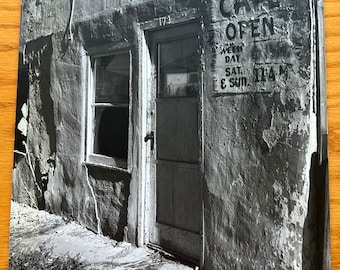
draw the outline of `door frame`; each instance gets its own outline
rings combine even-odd
[[[202,22],[199,15],[194,19],[186,20],[182,17],[180,22],[167,16],[168,22],[176,22],[161,26],[161,21],[164,22],[164,19],[155,22],[155,20],[139,24],[138,34],[138,56],[139,64],[138,85],[139,105],[138,109],[140,117],[139,120],[139,141],[138,172],[139,176],[137,198],[137,245],[142,246],[150,244],[150,224],[154,221],[152,217],[155,215],[156,196],[150,196],[154,190],[153,186],[155,182],[152,178],[152,154],[150,142],[145,142],[143,138],[153,130],[152,115],[156,106],[157,72],[157,67],[154,66],[152,56],[154,52],[150,51],[152,46],[150,45],[153,41],[148,39],[148,34],[157,30],[172,28],[179,26],[183,24],[192,23],[202,26]],[[201,181],[203,181],[204,154],[203,139],[204,130],[203,115],[203,92],[204,90],[202,66],[202,27],[198,27],[200,31],[196,34],[200,37],[199,44],[201,69],[199,73],[200,87],[200,92],[198,97],[199,157],[199,162]],[[200,266],[204,265],[204,204],[203,189],[204,185],[202,184],[202,192],[201,196],[202,200],[202,215],[201,219],[202,225],[200,241]]]

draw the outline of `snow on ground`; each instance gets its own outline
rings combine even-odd
[[[12,264],[11,264],[11,270],[19,270],[13,267],[32,270],[29,262],[19,262],[21,257],[30,260],[30,253],[33,260],[37,253],[50,257],[47,261],[53,260],[57,258],[66,261],[70,259],[78,261],[82,267],[76,268],[67,267],[63,269],[76,269],[99,270],[118,269],[173,270],[189,270],[193,268],[181,264],[177,262],[166,259],[156,252],[145,247],[137,248],[128,243],[115,241],[104,236],[96,234],[79,225],[74,222],[69,222],[58,216],[34,209],[27,206],[12,202],[11,213],[11,235],[10,248]],[[59,269],[51,266],[50,269]],[[19,267],[17,264],[24,265]]]

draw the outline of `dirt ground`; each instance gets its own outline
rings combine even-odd
[[[12,202],[11,213],[10,270],[19,270],[28,269],[32,270],[49,269],[64,270],[78,269],[95,270],[118,269],[173,270],[189,270],[194,268],[183,265],[178,262],[168,259],[156,252],[147,248],[137,248],[125,242],[117,242],[104,236],[96,234],[73,222],[69,222],[58,216],[54,215]]]

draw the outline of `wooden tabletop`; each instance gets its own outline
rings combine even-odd
[[[330,195],[331,237],[332,269],[340,269],[340,180],[340,98],[340,0],[325,0],[325,14],[326,48],[326,61],[327,65],[326,69],[327,79],[327,93],[328,115],[329,160]]]
[[[20,5],[20,0],[0,0],[0,64],[1,68],[0,77],[0,179],[0,189],[1,193],[0,198],[0,270],[7,270],[8,248],[9,220],[9,208],[11,189],[11,172],[13,157],[15,108],[18,52]],[[340,0],[325,0],[326,55],[327,67],[327,81],[329,140],[329,164],[330,186],[331,232],[332,261],[333,269],[340,269],[340,181],[338,182],[340,178]]]
[[[20,0],[0,0],[0,64],[1,68],[0,75],[0,182],[0,235],[0,270],[7,269],[8,251],[9,217],[9,208],[11,189],[11,172],[13,157],[14,135],[15,104],[16,96],[17,67],[18,55],[19,30],[20,8]]]

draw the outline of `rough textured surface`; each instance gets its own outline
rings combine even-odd
[[[308,164],[306,159],[307,151],[306,146],[300,140],[306,140],[306,134],[296,135],[276,134],[277,143],[270,148],[263,137],[263,132],[271,127],[272,120],[268,112],[271,108],[276,106],[274,97],[254,95],[240,98],[230,97],[219,98],[216,106],[223,106],[230,109],[222,114],[214,113],[214,118],[207,122],[206,129],[207,134],[218,128],[219,137],[211,140],[206,149],[206,160],[214,160],[214,162],[206,162],[205,176],[207,189],[205,212],[205,222],[207,237],[207,270],[213,265],[219,265],[225,261],[229,261],[233,267],[250,267],[255,270],[258,265],[267,265],[271,262],[273,269],[288,269],[287,265],[291,265],[292,269],[300,269],[302,260],[296,261],[296,254],[301,254],[302,235],[304,220],[307,210],[308,179],[304,170]],[[244,112],[239,113],[241,107],[247,108],[250,115],[245,116]],[[265,104],[265,98],[268,102],[269,108]],[[231,126],[236,129],[225,129]],[[282,124],[280,128],[287,130]]]
[[[11,246],[10,269],[14,270],[21,269],[32,269],[33,262],[36,260],[39,267],[33,269],[84,269],[90,270],[109,269],[123,269],[174,270],[187,270],[194,269],[178,262],[167,259],[156,252],[146,248],[137,248],[125,242],[117,242],[101,235],[97,235],[92,232],[73,222],[66,222],[60,217],[22,205],[13,202],[11,209]],[[65,267],[58,268],[58,265],[53,265],[57,261]],[[73,266],[69,261],[78,262]],[[51,263],[54,267],[49,268]],[[28,261],[20,261],[26,259]]]
[[[315,204],[308,204],[311,178],[310,174],[312,154],[315,149],[314,74],[313,57],[313,20],[308,19],[313,9],[308,1],[235,1],[235,5],[228,6],[228,1],[179,1],[174,0],[140,1],[76,1],[72,11],[72,2],[27,1],[23,2],[22,25],[21,48],[29,66],[29,121],[27,143],[27,153],[16,164],[13,183],[14,199],[77,221],[89,228],[119,240],[126,239],[135,244],[137,236],[138,175],[140,140],[141,135],[138,127],[142,120],[138,108],[140,100],[138,93],[138,65],[140,60],[138,40],[139,22],[161,27],[159,17],[163,17],[166,26],[202,15],[202,60],[204,85],[202,120],[204,208],[204,267],[209,270],[218,269],[310,269],[316,248],[309,245],[315,234],[312,228]],[[84,165],[86,81],[86,66],[83,57],[86,51],[97,50],[99,47],[110,52],[122,48],[132,48],[133,64],[131,123],[132,152],[130,156],[131,172],[120,172]],[[221,72],[226,73],[224,60],[234,58],[234,68],[242,75],[267,57],[267,51],[275,67],[280,73],[280,66],[286,60],[290,68],[287,78],[284,67],[280,78],[274,81],[270,68],[265,71],[266,82],[259,74],[250,72],[247,76],[249,84],[238,87],[216,88],[216,80]],[[232,21],[235,27],[239,27],[238,21],[247,21],[248,38],[244,44],[259,44],[238,59],[236,51],[220,53],[221,49],[238,44],[226,43],[226,28]],[[258,42],[257,25],[252,24],[255,15],[270,16],[272,11],[280,18],[271,29],[269,16],[261,31],[268,33],[273,29],[276,41]],[[238,71],[237,66],[242,64],[249,69]],[[249,2],[250,11],[245,5]]]
[[[255,1],[236,2],[228,6],[227,1],[220,1],[226,5],[218,8],[214,0],[207,4],[211,11],[206,28],[207,45],[205,58],[208,65],[204,80],[206,84],[205,105],[205,183],[206,187],[205,202],[205,222],[206,244],[205,265],[207,269],[223,269],[225,260],[229,262],[229,269],[258,269],[260,265],[266,265],[267,269],[310,269],[307,261],[302,261],[302,247],[306,216],[308,212],[309,173],[312,153],[314,149],[315,116],[313,112],[313,69],[311,58],[313,49],[311,23],[308,14],[311,10],[308,0],[297,3],[269,1],[263,4],[255,5]],[[287,78],[272,77],[267,64],[278,65],[289,63],[293,61]],[[268,28],[260,25],[262,16],[273,16],[274,35],[268,40]],[[235,86],[227,83],[227,79],[235,77],[247,78],[247,84]],[[265,67],[264,79],[258,78],[255,69]],[[275,35],[279,35],[279,42],[271,49],[271,42],[275,42]],[[280,5],[280,12],[276,14],[276,7],[271,7],[270,3]],[[229,74],[228,67],[236,67],[236,72]],[[216,85],[216,78],[227,84]],[[260,18],[255,25],[254,17]],[[228,35],[228,26],[230,41],[226,42]],[[248,70],[247,67],[254,69],[254,73]],[[230,10],[230,14],[222,13]],[[237,66],[241,66],[238,74]],[[225,62],[223,68],[221,59]],[[226,77],[225,81],[219,76]]]
[[[63,34],[56,33],[27,43],[25,52],[26,60],[29,64],[29,120],[26,155],[17,162],[14,174],[13,188],[14,192],[13,198],[21,202],[76,220],[96,231],[98,220],[94,214],[95,204],[90,188],[85,179],[90,176],[87,169],[82,165],[84,153],[83,131],[85,118],[83,107],[85,101],[83,76],[86,70],[82,69],[81,50],[77,45],[70,47],[65,47]],[[126,201],[129,195],[129,177],[127,173],[123,178],[119,173],[112,171],[105,174],[105,179],[115,182],[111,184],[107,183],[107,192],[105,202],[98,200],[99,204],[107,207],[100,207],[99,218],[103,227],[98,229],[104,233],[122,241],[124,228],[127,224],[126,216],[127,208]],[[100,198],[104,187],[96,184],[95,194]],[[94,185],[95,180],[88,182]]]

